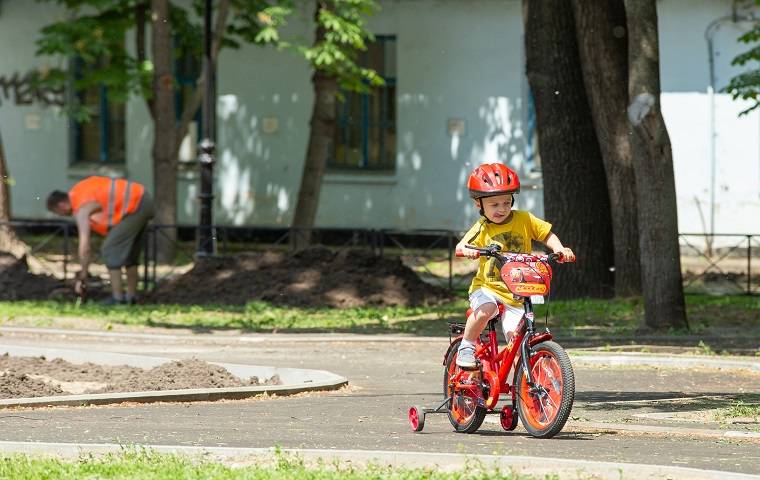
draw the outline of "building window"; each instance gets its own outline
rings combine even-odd
[[[396,36],[377,36],[375,42],[369,44],[360,61],[363,66],[374,69],[385,81],[385,85],[381,87],[373,87],[371,94],[362,94],[351,92],[343,92],[346,101],[337,103],[337,125],[334,143],[334,153],[327,166],[333,170],[394,171],[396,154]]]
[[[126,158],[125,139],[125,104],[121,102],[116,102],[109,98],[108,88],[102,85],[95,85],[75,94],[80,104],[89,113],[89,120],[85,121],[74,120],[72,124],[73,150],[73,162],[82,162],[124,164]],[[75,80],[82,78],[83,69],[86,68],[80,59],[75,59],[74,64],[74,76]]]

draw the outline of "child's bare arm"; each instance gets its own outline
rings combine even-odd
[[[551,231],[544,242],[546,246],[550,248],[554,253],[562,253],[566,257],[565,261],[571,262],[575,261],[575,255],[573,251],[568,247],[564,247],[562,243],[558,237]]]
[[[466,247],[467,244],[464,239],[457,244],[455,252],[460,252],[465,257],[473,259],[478,258],[479,254],[477,251]]]

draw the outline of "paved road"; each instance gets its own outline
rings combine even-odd
[[[157,340],[150,338],[101,338],[5,332],[1,342],[40,347],[74,348],[180,358],[194,357],[211,361],[325,369],[347,377],[351,385],[342,391],[285,397],[189,404],[166,404],[0,411],[0,440],[99,443],[115,442],[238,447],[268,447],[381,450],[519,455],[680,466],[760,475],[760,440],[720,437],[720,425],[706,417],[695,421],[669,421],[641,415],[699,410],[728,404],[738,393],[760,399],[760,373],[700,369],[692,370],[643,367],[600,367],[575,363],[577,393],[572,418],[563,432],[552,440],[536,440],[526,435],[523,429],[505,433],[496,423],[486,422],[478,433],[467,435],[454,433],[445,415],[429,416],[423,434],[410,433],[405,416],[410,404],[432,405],[441,399],[442,359],[447,339],[388,341],[388,338],[316,337],[260,336],[261,341],[241,342],[210,336]],[[619,425],[644,425],[645,432],[618,430]],[[732,429],[758,432],[757,425],[734,425]],[[665,425],[670,433],[654,432]],[[696,428],[703,434],[692,435]]]

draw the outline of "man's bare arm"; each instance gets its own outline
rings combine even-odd
[[[78,250],[81,268],[80,277],[83,281],[85,279],[89,268],[91,251],[90,245],[91,231],[89,221],[89,216],[101,209],[100,205],[95,202],[89,202],[80,207],[74,217],[77,225],[79,241],[79,245]]]

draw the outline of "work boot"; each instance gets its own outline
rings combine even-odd
[[[462,369],[467,370],[472,370],[477,369],[478,363],[475,357],[475,350],[474,346],[465,345],[460,347],[457,352],[456,365]]]

